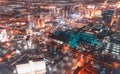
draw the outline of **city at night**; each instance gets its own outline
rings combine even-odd
[[[0,0],[0,74],[120,74],[120,0]]]

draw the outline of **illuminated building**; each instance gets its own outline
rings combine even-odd
[[[120,74],[120,18],[120,1],[118,0],[1,0],[0,3],[0,74],[26,74],[25,71],[29,74],[37,74],[35,73],[42,74],[39,72],[43,72],[43,74]]]

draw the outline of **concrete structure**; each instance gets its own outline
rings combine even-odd
[[[18,74],[45,74],[46,70],[46,65],[44,61],[36,61],[38,62],[29,61],[29,63],[16,65],[17,70]]]

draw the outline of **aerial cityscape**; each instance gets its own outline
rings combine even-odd
[[[120,0],[0,0],[0,74],[120,74]]]

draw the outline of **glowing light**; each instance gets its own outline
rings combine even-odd
[[[17,52],[15,53],[20,54],[20,51],[18,50],[15,51]]]
[[[94,9],[95,7],[95,5],[88,5],[87,8],[90,9]]]
[[[70,17],[73,18],[79,18],[80,17],[81,18],[79,14],[77,13],[73,13],[75,14],[70,14]]]
[[[2,32],[0,34],[0,41],[3,42],[8,41],[8,37],[7,32],[6,30],[2,30]]]
[[[3,58],[0,58],[0,62],[3,61]]]
[[[6,56],[7,60],[8,59],[12,58],[12,55],[8,54]]]
[[[13,73],[17,73],[17,70],[14,70]]]
[[[118,3],[117,1],[117,5],[116,3],[118,9],[119,7],[120,9],[120,1]]]
[[[100,10],[96,10],[95,13],[96,16],[101,16],[102,11]]]
[[[66,19],[62,18],[61,18],[58,23],[60,24],[64,24],[64,20]]]
[[[116,68],[119,68],[120,66],[120,64],[116,62],[113,62],[113,66]]]

